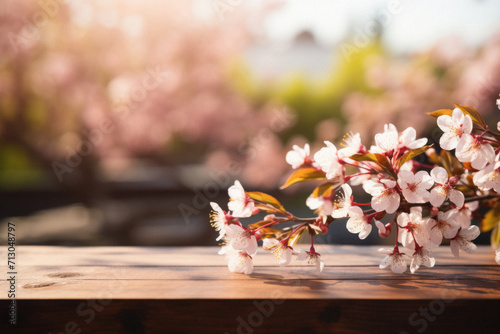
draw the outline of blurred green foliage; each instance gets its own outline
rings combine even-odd
[[[258,78],[253,74],[246,63],[240,59],[232,64],[230,72],[233,82],[240,92],[257,104],[261,104],[271,100],[275,100],[288,106],[297,116],[297,121],[294,126],[281,133],[282,140],[287,141],[291,136],[299,134],[304,136],[310,141],[315,140],[315,127],[320,121],[330,118],[336,118],[342,125],[346,124],[341,112],[341,106],[346,95],[350,92],[355,91],[367,94],[377,94],[375,90],[367,85],[365,77],[370,58],[374,56],[386,56],[387,54],[380,39],[376,38],[366,48],[354,48],[350,56],[344,57],[340,52],[332,53],[332,62],[331,69],[320,79],[312,79],[305,73],[295,72],[272,81],[265,81]],[[355,43],[347,41],[348,46]]]

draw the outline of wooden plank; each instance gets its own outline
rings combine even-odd
[[[251,276],[231,273],[227,270],[224,258],[215,254],[218,248],[154,248],[132,247],[78,247],[20,246],[17,264],[18,299],[57,299],[102,298],[103,291],[111,294],[112,298],[129,299],[181,299],[198,298],[213,299],[236,298],[267,298],[278,289],[286,298],[313,299],[416,299],[437,298],[449,289],[460,291],[460,298],[499,298],[500,267],[493,262],[491,249],[481,246],[476,254],[454,259],[444,248],[437,253],[441,260],[435,268],[423,268],[414,275],[408,273],[401,275],[394,274],[389,270],[380,270],[377,265],[381,257],[374,247],[345,247],[319,246],[326,260],[334,263],[327,266],[323,273],[316,273],[314,269],[299,262],[289,267],[278,267],[271,254],[260,254],[261,261],[256,260],[256,268]],[[0,289],[7,291],[9,282],[0,280]]]
[[[500,305],[499,300],[456,300],[452,301],[432,300],[389,300],[382,302],[375,300],[249,300],[115,300],[102,304],[94,300],[83,299],[79,300],[19,300],[18,324],[15,329],[4,321],[0,321],[0,333],[50,333],[54,334],[67,333],[191,333],[244,334],[277,333],[317,334],[324,333],[440,333],[498,333],[498,312]],[[0,301],[0,309],[7,309],[7,301]]]
[[[19,266],[113,266],[194,266],[198,265],[211,266],[225,265],[224,257],[217,254],[219,247],[90,247],[30,246],[18,246],[18,260]],[[315,248],[321,253],[327,265],[378,265],[386,253],[378,251],[379,246],[341,246],[319,245]],[[478,265],[494,265],[494,251],[488,246],[480,246],[475,254],[461,254],[460,258],[454,258],[448,246],[442,246],[435,251],[437,263],[441,265],[473,264]],[[277,260],[269,253],[259,248],[259,253],[255,257],[254,266],[276,266]],[[294,260],[293,265],[299,266],[305,264]]]
[[[377,266],[331,266],[325,267],[323,272],[317,272],[313,266],[305,267],[288,266],[284,267],[272,267],[266,266],[256,268],[253,275],[247,275],[231,273],[225,266],[213,266],[209,267],[201,266],[188,267],[184,266],[115,266],[111,267],[101,266],[73,266],[45,267],[31,266],[18,270],[19,282],[74,280],[169,280],[253,280],[266,277],[270,279],[336,280],[345,279],[355,280],[362,279],[382,280],[387,279],[406,281],[410,279],[421,280],[450,280],[472,279],[470,278],[500,280],[500,269],[499,265],[485,266],[467,266],[463,265],[451,266],[438,266],[431,268],[422,267],[414,275],[407,272],[403,274],[395,274],[389,270],[382,270]]]
[[[20,281],[17,295],[17,299],[82,299],[86,298],[97,299],[227,299],[235,298],[244,299],[260,298],[267,299],[277,295],[281,298],[306,299],[431,299],[440,298],[444,295],[452,295],[464,299],[476,298],[487,299],[500,299],[500,279],[487,279],[471,276],[459,279],[459,275],[452,279],[432,279],[420,280],[409,278],[405,280],[399,279],[325,279],[321,280],[309,279],[290,279],[265,275],[258,275],[255,279],[247,280],[227,279],[223,280],[189,279],[168,280],[158,279],[134,279],[82,280],[72,279]],[[2,290],[6,288],[3,283]]]
[[[24,332],[67,333],[147,333],[152,332],[185,333],[328,333],[333,332],[354,333],[392,332],[400,333],[497,332],[497,314],[500,307],[500,267],[494,262],[493,251],[488,247],[479,247],[478,253],[457,259],[452,257],[448,247],[442,247],[436,254],[438,265],[434,268],[423,268],[414,275],[409,274],[397,275],[388,270],[378,270],[378,264],[384,255],[376,252],[378,247],[340,246],[317,246],[327,263],[324,273],[317,273],[311,267],[298,262],[289,267],[279,267],[271,254],[257,254],[254,273],[249,276],[228,272],[224,258],[217,255],[218,247],[198,248],[84,247],[19,246],[17,264],[18,331]],[[3,320],[0,324],[0,333],[11,333],[13,328]],[[0,296],[0,308],[6,310],[10,303],[5,294]],[[1,280],[0,290],[7,291],[8,282]]]

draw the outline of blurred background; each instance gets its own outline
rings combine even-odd
[[[400,130],[414,126],[421,137],[439,139],[434,120],[426,112],[453,107],[453,103],[475,106],[495,126],[500,114],[494,102],[500,92],[500,2],[492,0],[433,1],[385,0],[361,1],[343,0],[331,1],[155,0],[0,0],[0,233],[4,241],[7,220],[16,223],[18,244],[92,245],[215,245],[216,234],[208,223],[209,201],[217,201],[226,210],[227,188],[238,178],[248,190],[264,190],[278,197],[294,214],[310,216],[304,200],[312,188],[296,187],[286,191],[276,191],[290,172],[284,156],[293,144],[311,143],[313,152],[321,147],[324,140],[339,142],[347,131],[360,132],[365,144],[370,146],[374,134],[383,130],[384,123],[393,122]],[[335,226],[320,242],[354,243],[360,240],[346,231],[344,226]],[[378,236],[373,232],[368,242],[377,242]]]

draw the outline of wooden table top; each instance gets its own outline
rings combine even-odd
[[[17,269],[18,299],[55,299],[102,298],[104,294],[112,298],[141,299],[187,299],[268,298],[273,294],[278,294],[284,298],[303,299],[429,299],[438,298],[449,289],[459,298],[500,299],[500,266],[495,263],[493,250],[486,246],[479,247],[475,254],[462,254],[459,259],[452,257],[449,247],[441,246],[436,253],[437,265],[433,268],[422,267],[414,274],[394,274],[389,270],[382,270],[377,267],[384,255],[376,246],[333,246],[321,245],[317,247],[326,263],[324,271],[319,273],[311,266],[295,260],[288,267],[279,267],[276,260],[271,253],[261,250],[254,258],[254,272],[249,276],[229,272],[224,257],[217,254],[219,247],[177,247],[173,248],[159,247],[68,247],[46,246],[17,246]],[[0,281],[0,290],[5,291],[8,282]]]
[[[437,263],[434,268],[421,268],[414,274],[394,274],[389,270],[380,270],[378,266],[385,253],[377,252],[378,246],[317,246],[327,265],[322,273],[316,272],[313,267],[295,260],[287,267],[279,267],[272,254],[262,250],[254,258],[254,273],[249,276],[229,272],[224,257],[217,254],[219,247],[82,247],[16,246],[16,279],[17,325],[13,326],[4,321],[0,322],[0,333],[48,333],[253,333],[426,333],[446,333],[454,331],[462,333],[497,333],[500,304],[500,266],[495,263],[493,250],[487,246],[478,247],[476,254],[462,254],[460,259],[453,258],[449,247],[442,246],[435,254]],[[12,301],[6,297],[10,282],[0,280],[0,309],[7,310]]]

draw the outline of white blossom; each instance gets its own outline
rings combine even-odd
[[[430,202],[433,206],[438,207],[442,205],[447,198],[453,203],[459,208],[463,206],[465,198],[462,192],[453,188],[449,181],[448,174],[446,170],[442,167],[436,167],[431,170],[430,175],[432,179],[436,184],[430,193]]]
[[[409,214],[404,212],[399,214],[397,218],[397,222],[399,227],[398,232],[398,241],[404,246],[408,248],[415,249],[415,242],[420,246],[424,246],[428,242],[430,238],[429,233],[429,218],[422,218],[422,212],[421,207],[412,207]]]
[[[469,115],[465,115],[459,108],[455,108],[452,113],[452,116],[444,115],[437,117],[437,123],[438,127],[444,132],[440,139],[440,147],[446,150],[451,150],[456,148],[458,143],[460,139],[463,134],[470,134],[472,130],[473,126],[472,121]]]
[[[245,252],[246,251],[236,250],[230,246],[224,246],[219,253],[221,255],[225,254],[228,261],[228,268],[230,272],[238,273],[242,273],[248,275],[252,273],[253,269],[253,261],[252,256]]]
[[[416,131],[413,127],[409,127],[403,131],[400,136],[396,127],[392,124],[386,124],[384,127],[384,132],[375,135],[375,146],[371,146],[370,151],[374,153],[384,153],[392,151],[401,148],[415,149],[424,146],[427,142],[427,138],[416,139]]]
[[[361,138],[359,133],[353,134],[352,132],[347,134],[344,138],[342,145],[345,147],[339,150],[339,157],[349,157],[353,155],[358,153],[364,149],[364,147],[361,141]]]
[[[314,197],[312,193],[306,200],[306,205],[312,210],[318,210],[319,215],[331,215],[331,214],[333,210],[333,203],[331,198],[326,198],[322,195],[315,197]]]
[[[213,227],[214,227],[216,231],[219,231],[219,235],[216,241],[218,241],[222,239],[226,233],[227,221],[227,217],[226,213],[222,210],[218,204],[214,202],[211,202],[210,204],[213,210],[211,214],[210,213],[211,223]]]
[[[456,156],[459,161],[464,162],[470,162],[472,167],[479,170],[485,167],[489,163],[493,162],[495,158],[495,153],[493,147],[489,144],[484,142],[480,137],[467,134],[463,134],[458,143],[456,149]]]
[[[309,144],[305,144],[304,148],[300,148],[299,146],[295,145],[293,146],[293,150],[289,151],[286,155],[286,162],[291,165],[293,169],[296,169],[300,167],[306,162],[309,157],[310,153],[310,149]]]
[[[399,138],[399,147],[407,148],[412,149],[417,149],[423,147],[427,142],[427,138],[424,138],[416,139],[416,130],[412,127],[408,127],[408,128],[404,130],[401,134]]]
[[[371,203],[372,208],[378,212],[386,211],[389,215],[393,213],[399,208],[400,202],[400,196],[396,189],[396,182],[392,180],[386,179],[381,179],[379,183],[372,180],[366,181],[363,185],[363,189],[372,196]]]
[[[452,252],[455,257],[459,257],[459,252],[460,250],[464,251],[468,253],[472,253],[476,250],[477,246],[470,241],[475,239],[480,235],[480,231],[477,225],[473,225],[465,229],[461,229],[459,233],[456,237],[452,239],[450,243],[450,247]]]
[[[417,248],[413,254],[411,259],[410,270],[412,274],[423,265],[427,267],[433,267],[435,264],[435,259],[432,255],[432,248],[438,247],[432,243],[428,243],[426,246]]]
[[[486,191],[492,189],[496,192],[500,194],[500,155],[497,155],[495,162],[489,164],[483,169],[478,172],[474,175],[473,180],[474,184],[481,190]]]
[[[309,264],[313,264],[316,266],[316,270],[320,272],[322,272],[324,268],[325,264],[320,254],[314,251],[314,249],[311,249],[311,251],[301,252],[298,255],[296,259],[300,261],[307,260]]]
[[[432,179],[426,171],[420,171],[415,174],[411,172],[402,170],[398,174],[398,184],[402,191],[403,195],[409,203],[424,203],[429,201],[430,194],[428,190],[433,184]]]
[[[319,168],[326,173],[326,179],[333,179],[343,175],[343,167],[339,161],[338,152],[336,146],[329,141],[325,141],[326,147],[321,148],[314,156],[314,160],[316,164]]]
[[[439,212],[435,220],[431,219],[430,222],[430,239],[433,244],[439,245],[442,243],[443,237],[450,239],[455,237],[461,225],[457,222],[456,217],[459,213],[458,209],[453,209],[445,212]]]
[[[244,218],[245,217],[251,217],[255,204],[246,193],[240,182],[236,180],[233,186],[228,189],[228,193],[230,198],[228,205],[229,210],[232,212],[232,216]]]
[[[401,253],[397,250],[394,250],[391,254],[387,255],[381,262],[379,266],[380,270],[386,268],[390,266],[391,270],[395,273],[402,273],[406,271],[407,269],[410,258],[407,254],[403,253]]]
[[[349,221],[348,219],[346,226],[348,231],[354,234],[358,234],[359,238],[363,240],[369,235],[372,229],[372,226],[361,208],[357,206],[353,206],[348,209]]]
[[[236,224],[232,224],[226,227],[226,241],[232,248],[236,250],[245,251],[251,256],[256,255],[258,246],[256,238],[251,231]]]
[[[464,228],[468,228],[471,224],[471,222],[472,212],[473,212],[479,208],[479,202],[477,201],[472,201],[474,202],[465,203],[464,205],[459,211],[455,218],[460,227]]]
[[[271,250],[277,259],[280,266],[285,266],[289,264],[291,260],[293,252],[293,248],[276,239],[272,238],[266,238],[263,242],[263,248],[267,250]]]
[[[349,208],[351,207],[352,201],[352,189],[348,184],[344,184],[341,186],[341,190],[336,193],[333,203],[333,209],[331,215],[334,218],[342,218],[347,217]]]

